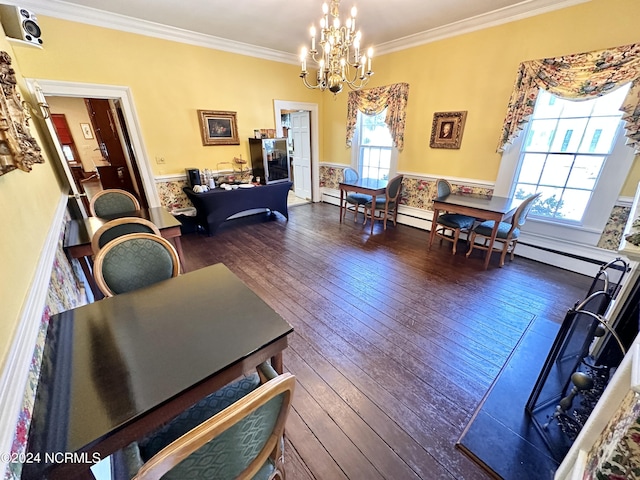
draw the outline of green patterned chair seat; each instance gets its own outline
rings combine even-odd
[[[365,205],[369,202],[371,202],[372,198],[370,195],[359,193],[351,193],[346,196],[346,201],[351,204],[361,205]]]
[[[469,229],[473,226],[475,219],[466,215],[445,213],[438,216],[437,223],[448,227],[454,229]]]
[[[495,222],[493,221],[485,221],[478,225],[475,229],[476,234],[482,235],[487,237],[491,237]],[[496,237],[503,239],[507,237],[512,226],[512,223],[500,222],[498,228]],[[511,238],[518,238],[520,232],[519,228],[515,228],[511,233]]]
[[[91,199],[90,208],[92,215],[99,217],[103,217],[111,215],[133,212],[140,209],[140,204],[134,195],[126,191],[118,189],[107,189],[99,192]]]

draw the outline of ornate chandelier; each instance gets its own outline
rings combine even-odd
[[[331,0],[329,7],[326,2],[322,5],[323,15],[320,21],[320,30],[319,49],[316,49],[316,30],[314,25],[310,28],[311,42],[311,48],[308,52],[304,46],[301,52],[301,60],[302,68],[300,76],[307,88],[324,90],[329,89],[334,95],[341,92],[345,83],[353,90],[359,90],[367,84],[373,72],[371,68],[371,59],[374,51],[370,47],[366,55],[360,53],[361,32],[355,30],[356,7],[352,8],[351,15],[343,26],[339,17],[339,6],[340,0]],[[318,68],[314,84],[309,81],[307,67],[307,57],[311,58]],[[334,18],[330,21],[329,14]]]

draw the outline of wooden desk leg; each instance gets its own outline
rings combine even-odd
[[[186,273],[185,265],[184,264],[184,256],[181,244],[181,241],[180,236],[177,236],[172,239],[176,248],[180,262],[181,270],[182,268],[182,273]]]
[[[274,369],[278,374],[282,374],[283,372],[283,364],[282,351],[271,357],[271,364]]]
[[[437,221],[439,214],[439,209],[434,208],[429,239],[429,249],[431,249],[432,243],[435,237],[435,234],[437,225]]]
[[[344,193],[345,193],[343,188],[340,188],[340,223],[344,222],[343,221],[344,211],[343,213],[344,203]]]
[[[488,267],[493,249],[494,242],[497,235],[498,229],[500,223],[501,222],[496,220],[495,222],[494,220],[494,226],[490,240],[487,252],[486,253],[484,265],[484,266],[485,271]]]

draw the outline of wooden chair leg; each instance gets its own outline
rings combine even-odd
[[[475,243],[475,239],[476,235],[475,231],[472,231],[469,240],[469,244],[470,242],[469,248],[466,254],[467,259],[470,255],[474,247]]]
[[[460,233],[460,230],[455,228],[453,236],[453,241],[452,254],[455,255],[457,250],[457,244]]]

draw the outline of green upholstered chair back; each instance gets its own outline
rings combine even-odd
[[[94,276],[98,286],[105,296],[110,296],[138,289],[178,275],[179,271],[179,259],[174,247],[165,239],[155,234],[143,233],[134,233],[121,236],[104,245],[95,256],[94,265]]]
[[[358,173],[355,169],[348,167],[346,169],[345,167],[343,174],[345,184],[346,183],[353,183],[357,182],[359,178],[359,174]]]
[[[438,179],[436,183],[437,189],[437,198],[442,197],[450,194],[451,192],[451,186],[449,182],[447,180],[443,179]]]
[[[124,217],[108,221],[98,229],[93,236],[91,242],[94,255],[105,245],[110,241],[123,235],[134,233],[149,233],[159,235],[161,234],[157,226],[150,221],[143,218],[135,217]]]
[[[282,474],[280,463],[283,432],[295,385],[295,377],[288,373],[277,376],[251,391],[223,410],[193,428],[166,446],[147,461],[138,472],[133,480],[166,479],[192,480],[205,479],[268,479],[273,477],[276,470],[280,470],[280,478],[284,478]]]
[[[140,209],[140,204],[134,195],[124,190],[116,189],[107,189],[99,192],[91,199],[90,206],[91,215],[101,217],[124,213],[132,212]]]

